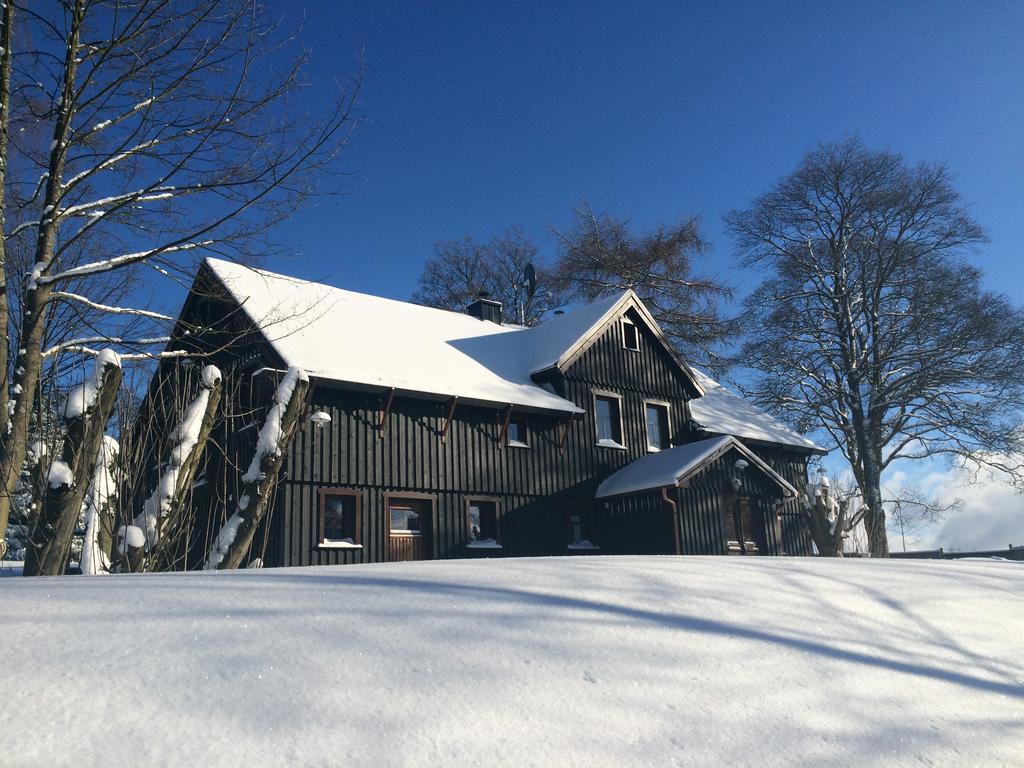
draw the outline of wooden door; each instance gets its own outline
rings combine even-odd
[[[404,561],[429,559],[433,558],[432,545],[432,503],[430,499],[390,497],[387,504],[388,510],[389,531],[387,561]]]
[[[764,553],[766,544],[763,521],[759,507],[754,505],[748,496],[729,496],[724,501],[724,525],[726,537],[726,553],[730,555],[758,555]]]

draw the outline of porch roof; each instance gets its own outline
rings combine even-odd
[[[603,481],[598,488],[595,498],[605,498],[653,490],[664,487],[676,487],[698,472],[707,464],[731,449],[738,451],[748,462],[752,468],[763,473],[781,488],[785,496],[799,496],[798,490],[732,435],[727,435],[686,444],[657,452],[633,461]]]

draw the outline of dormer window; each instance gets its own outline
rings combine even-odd
[[[637,326],[630,321],[624,319],[622,323],[623,345],[625,349],[633,351],[639,351],[639,334]]]

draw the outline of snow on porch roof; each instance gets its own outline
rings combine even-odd
[[[715,381],[699,370],[690,368],[705,391],[704,396],[690,401],[691,417],[703,426],[704,431],[799,448],[811,452],[824,454],[828,452],[809,439],[790,429],[768,414]]]
[[[540,330],[498,325],[464,314],[358,293],[235,264],[210,257],[205,262],[262,331],[286,364],[299,366],[313,377],[341,382],[451,397],[457,396],[466,400],[569,413],[583,413],[579,407],[534,383],[529,376],[547,350],[533,334]],[[572,323],[558,323],[558,328],[568,328]]]
[[[786,496],[798,496],[798,491],[733,436],[720,436],[663,450],[637,459],[610,476],[601,483],[596,493],[596,498],[603,498],[647,491],[678,485],[696,472],[705,464],[731,449],[736,449],[753,465],[762,471],[781,487]]]

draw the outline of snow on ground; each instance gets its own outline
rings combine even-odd
[[[5,648],[0,763],[4,765],[543,765],[814,765],[1024,765],[1024,565],[991,561],[837,561],[794,559],[578,557],[555,559],[457,561],[321,568],[85,578],[4,579],[0,584],[1,639]]]

